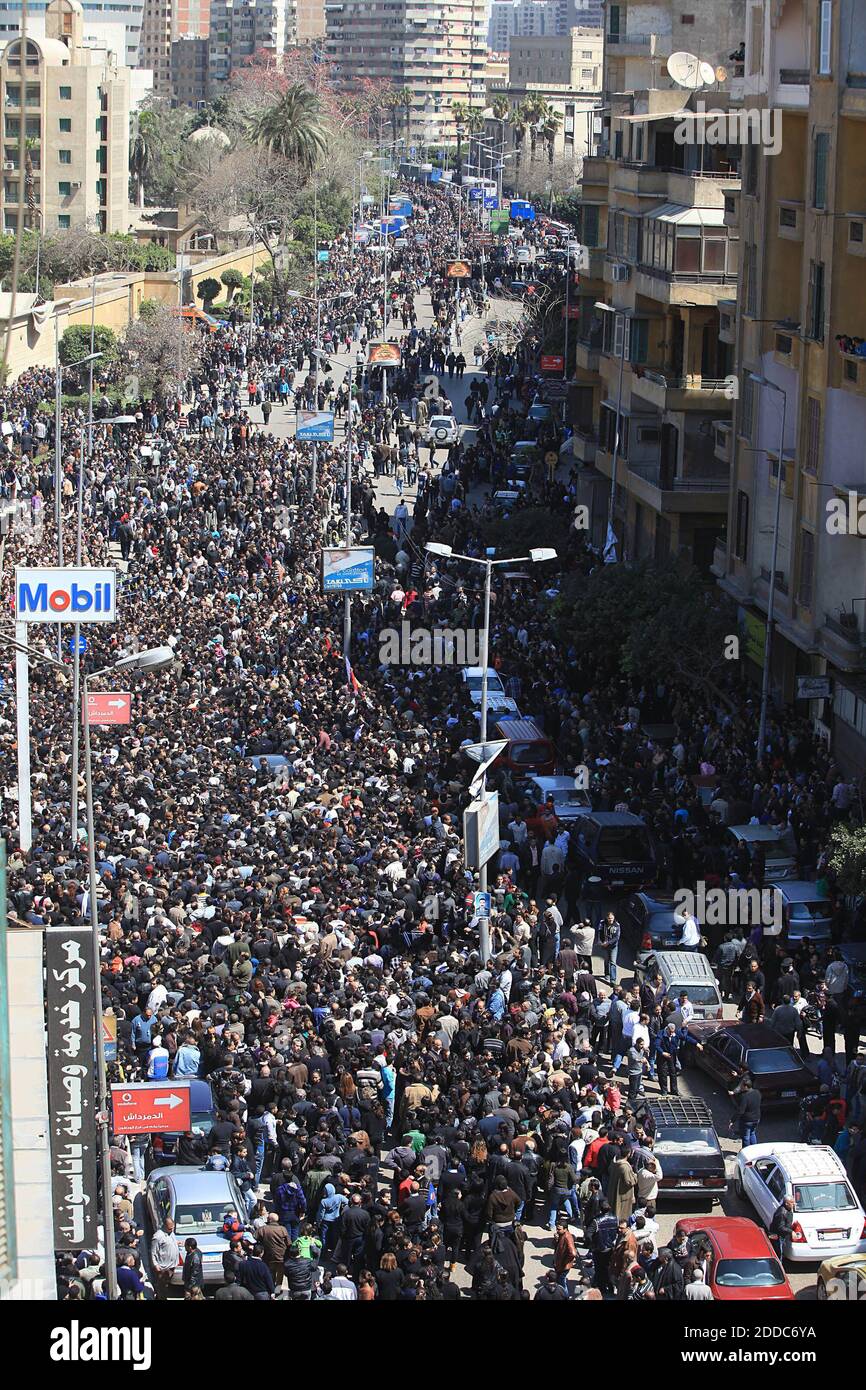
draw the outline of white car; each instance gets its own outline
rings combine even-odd
[[[505,714],[518,718],[518,707],[516,701],[507,695],[501,678],[493,668],[488,668],[488,709],[490,713]],[[462,673],[463,681],[469,692],[471,701],[476,708],[480,709],[482,701],[483,667],[464,667]]]
[[[790,1142],[758,1144],[746,1147],[737,1156],[734,1183],[735,1192],[749,1201],[764,1224],[769,1227],[775,1212],[787,1196],[795,1200],[793,1234],[782,1253],[791,1261],[821,1261],[830,1257],[866,1251],[866,1214],[855,1194],[843,1164],[830,1147]]]
[[[452,416],[440,415],[432,415],[424,431],[423,438],[425,443],[435,447],[443,447],[452,445],[457,443],[459,438],[459,428],[457,422]]]

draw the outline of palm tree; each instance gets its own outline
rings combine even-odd
[[[403,114],[404,135],[406,144],[408,146],[412,108],[412,92],[410,88],[404,86],[397,89],[394,93],[396,109],[402,110]],[[395,132],[395,141],[397,137]]]
[[[525,100],[530,125],[529,129],[531,149],[531,162],[535,162],[540,126],[546,112],[547,104],[545,100],[537,94]]]
[[[295,163],[305,170],[310,172],[326,147],[326,134],[319,101],[315,93],[299,82],[290,86],[271,103],[252,118],[248,128],[249,137],[254,145]]]
[[[517,108],[510,119],[515,133],[515,141],[518,151],[518,165],[521,165],[525,146],[525,137],[529,132],[533,158],[535,147],[536,137],[534,133],[536,120],[536,115],[532,103],[525,99]]]
[[[144,207],[144,185],[148,173],[156,162],[159,149],[159,121],[155,113],[145,110],[138,113],[130,145],[130,172],[134,180],[136,189],[136,202],[139,207]]]
[[[510,109],[508,101],[504,96],[497,96],[492,103],[492,116],[499,123],[500,133],[498,159],[503,159],[505,151],[505,125],[508,119]]]
[[[450,104],[451,113],[456,127],[457,139],[456,182],[462,183],[462,142],[463,132],[469,118],[470,110],[466,102],[454,99]]]
[[[469,133],[469,158],[468,163],[472,168],[472,144],[473,136],[482,133],[485,127],[485,122],[484,113],[482,108],[470,108],[467,118],[467,126]]]
[[[33,137],[28,137],[25,141],[25,161],[24,165],[25,179],[25,195],[30,223],[35,219],[36,202],[34,173],[33,154],[40,149],[40,139]]]
[[[562,113],[548,103],[541,127],[541,134],[547,146],[549,163],[553,163],[556,136],[563,121]]]

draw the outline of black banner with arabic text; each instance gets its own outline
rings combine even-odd
[[[98,1152],[95,1118],[94,981],[92,932],[89,927],[51,927],[45,932],[46,952],[47,1050],[50,1129],[52,1161],[54,1246],[58,1250],[78,1250],[95,1246],[97,1238],[97,1174]]]

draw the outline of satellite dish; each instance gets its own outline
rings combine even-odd
[[[700,71],[701,64],[699,58],[695,55],[685,51],[680,51],[672,54],[667,61],[667,69],[670,76],[677,85],[690,89],[697,89],[705,84]]]
[[[716,74],[712,65],[708,62],[702,61],[699,66],[699,72],[702,82],[707,85],[712,84],[716,79]]]
[[[721,83],[726,81],[728,76],[727,68],[723,65],[719,65],[715,70],[715,77],[718,82]]]

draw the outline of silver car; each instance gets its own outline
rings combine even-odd
[[[175,1234],[181,1249],[181,1260],[171,1282],[179,1285],[182,1281],[182,1262],[184,1240],[189,1237],[195,1237],[202,1256],[204,1283],[209,1284],[224,1284],[222,1257],[229,1246],[221,1232],[225,1215],[233,1209],[242,1225],[246,1224],[246,1203],[234,1177],[227,1171],[214,1171],[193,1166],[177,1165],[153,1170],[147,1180],[144,1197],[152,1230],[159,1229],[166,1217],[172,1217],[175,1227]]]

